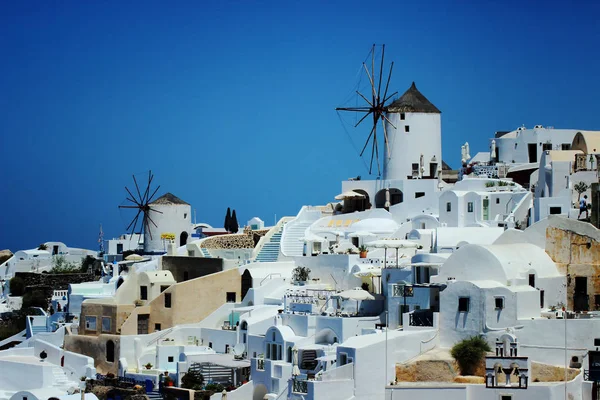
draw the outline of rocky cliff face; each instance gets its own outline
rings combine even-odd
[[[9,250],[0,250],[0,264],[2,264],[12,257],[13,253]]]

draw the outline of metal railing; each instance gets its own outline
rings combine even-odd
[[[301,393],[305,394],[308,393],[308,388],[307,381],[293,379],[293,384],[292,391],[296,393]]]

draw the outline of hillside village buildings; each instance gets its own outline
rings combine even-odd
[[[130,259],[115,258],[125,247],[108,246],[102,277],[98,281],[73,284],[53,298],[65,312],[28,318],[27,331],[0,343],[0,368],[12,373],[0,376],[0,398],[33,399],[39,389],[68,395],[81,375],[89,379],[108,374],[146,384],[151,392],[164,387],[167,375],[178,387],[188,371],[200,371],[207,381],[228,385],[227,399],[428,399],[440,396],[451,399],[590,399],[600,377],[597,365],[600,340],[600,288],[596,271],[600,266],[600,231],[586,220],[577,220],[580,194],[595,200],[600,133],[538,127],[497,134],[490,142],[490,151],[465,158],[460,181],[447,182],[441,151],[441,113],[414,85],[388,108],[390,145],[386,152],[382,179],[342,181],[340,203],[302,207],[296,216],[282,218],[272,228],[255,218],[239,233],[197,238],[187,203],[171,194],[158,198],[163,215],[153,230],[153,239],[135,236],[134,241],[143,241],[144,255]],[[452,365],[449,350],[456,342],[479,335],[493,347],[477,378],[461,377]],[[52,253],[19,252],[0,269],[6,282],[18,271],[30,270],[35,257],[50,265]],[[14,375],[28,370],[33,365],[31,382],[16,382]],[[446,365],[446,373],[422,375],[437,365]],[[160,234],[174,232],[176,240],[165,242]],[[581,182],[591,186],[578,193],[574,187]],[[10,301],[9,286],[4,285],[3,298]],[[39,362],[42,351],[48,356]]]

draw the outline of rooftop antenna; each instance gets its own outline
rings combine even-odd
[[[100,224],[99,237],[98,236],[99,249],[100,253],[104,254],[104,244],[102,224]]]

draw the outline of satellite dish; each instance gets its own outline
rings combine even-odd
[[[236,356],[242,356],[245,350],[245,345],[241,343],[239,343],[235,345],[232,351],[235,357]]]

